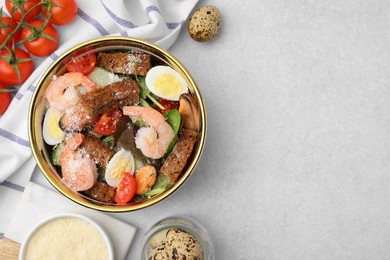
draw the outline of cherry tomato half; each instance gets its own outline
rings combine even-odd
[[[75,0],[50,0],[51,4],[52,4],[50,8],[51,17],[50,22],[56,25],[65,25],[70,23],[74,21],[77,15],[78,10],[78,6]],[[48,12],[47,7],[44,13],[44,14],[47,19],[48,15]]]
[[[6,8],[8,12],[12,17],[14,20],[19,21],[22,19],[23,14],[21,13],[23,9],[23,13],[27,13],[29,11],[30,11],[28,15],[25,17],[24,21],[30,21],[36,17],[41,13],[42,9],[42,5],[36,5],[41,3],[41,0],[28,0],[23,3],[20,7],[22,7],[22,10],[18,7],[20,6],[15,6],[15,9],[13,13],[14,3],[10,0],[6,0],[5,2]],[[31,11],[29,10],[34,9]]]
[[[96,56],[94,53],[90,53],[85,56],[77,58],[72,59],[70,63],[66,65],[67,70],[70,72],[79,72],[85,74],[83,75],[87,75],[93,71],[95,67],[96,63]]]
[[[5,59],[0,58],[0,81],[6,84],[11,85],[17,85],[25,82],[32,73],[34,69],[34,64],[31,58],[30,54],[23,50],[15,47],[15,52],[13,57],[9,63],[6,59],[13,55],[5,48],[0,51],[0,56],[4,56]],[[12,65],[15,65],[16,63],[20,73],[20,79],[17,74],[17,73]],[[22,59],[30,59],[22,62],[16,61]]]
[[[156,105],[156,110],[163,114],[168,111],[171,110],[180,108],[179,107],[179,102],[177,101],[170,101],[165,99],[159,98],[157,101],[165,108],[163,109],[162,109],[157,106]]]
[[[115,201],[117,204],[124,205],[128,202],[134,197],[136,190],[136,183],[135,179],[131,173],[125,172],[123,175],[122,179],[116,190],[115,197]]]
[[[10,33],[13,32],[17,25],[15,21],[10,17],[3,16],[1,19],[1,21],[4,26],[3,25],[0,29],[0,45],[5,41]],[[20,31],[18,30],[13,36],[10,40],[6,45],[11,48],[12,44],[16,45],[20,39]]]
[[[122,112],[117,108],[115,108],[115,109],[105,112],[100,118],[96,124],[94,130],[95,133],[106,136],[111,134],[115,132],[117,123],[122,115]]]
[[[22,43],[28,51],[32,54],[39,57],[44,57],[49,55],[56,50],[59,44],[59,35],[57,31],[54,26],[48,23],[42,31],[41,35],[40,35],[35,39],[31,41],[26,41]],[[37,19],[30,22],[29,24],[32,28],[25,26],[22,31],[21,36],[22,40],[26,40],[30,35],[36,33],[33,31],[39,30],[44,22],[44,20]],[[50,36],[53,39],[49,39],[42,34]]]
[[[12,96],[10,92],[0,92],[0,115],[3,115],[7,109],[12,99]],[[1,82],[0,84],[0,89],[8,90],[8,88],[4,85]]]

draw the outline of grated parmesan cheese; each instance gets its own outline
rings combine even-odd
[[[127,56],[127,60],[128,62],[126,66],[127,71],[132,73],[133,72],[136,65],[137,64],[143,63],[142,62],[142,61],[140,57],[133,55],[135,54],[130,54]]]
[[[108,250],[102,236],[94,226],[84,220],[72,217],[65,217],[52,220],[40,227],[32,236],[27,245],[24,257],[25,260],[36,259],[108,259]]]

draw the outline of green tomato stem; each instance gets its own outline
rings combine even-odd
[[[0,93],[3,92],[15,92],[19,89],[0,89]]]
[[[13,31],[9,33],[6,39],[0,46],[0,50],[4,48],[6,45],[20,28],[26,24],[25,19],[28,14],[36,8],[41,5],[45,5],[43,4],[45,3],[41,2],[31,8],[31,9],[26,12],[24,12],[24,8],[20,8],[22,15],[21,19]],[[45,21],[46,25],[48,23],[51,17],[51,13],[49,13],[48,17]],[[16,44],[22,43],[24,41],[21,41]],[[2,8],[1,11],[2,13]]]

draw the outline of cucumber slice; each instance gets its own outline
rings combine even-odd
[[[95,68],[88,76],[91,80],[95,82],[95,84],[99,86],[99,87],[103,87],[116,82],[121,81],[125,78],[121,77],[120,77],[114,73],[108,71],[100,67],[95,67]]]
[[[61,166],[61,162],[60,162],[62,150],[63,148],[63,143],[59,143],[61,144],[56,145],[53,150],[52,155],[52,161],[53,165]]]

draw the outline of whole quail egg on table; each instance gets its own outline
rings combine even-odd
[[[221,22],[221,16],[219,11],[217,7],[209,5],[210,6],[204,6],[195,11],[191,17],[188,23],[188,30],[189,34],[194,40],[202,42],[210,40],[218,34]]]

